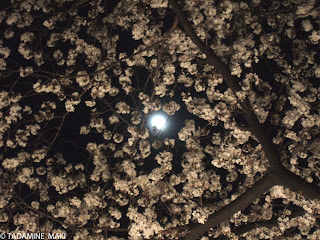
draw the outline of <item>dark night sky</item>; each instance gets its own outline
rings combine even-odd
[[[61,152],[65,160],[73,165],[80,163],[86,163],[88,172],[93,172],[94,166],[86,149],[88,142],[106,143],[101,134],[91,133],[84,135],[79,134],[80,127],[89,124],[91,115],[89,108],[85,106],[84,100],[90,100],[90,93],[86,93],[74,112],[66,116],[59,134],[49,152],[47,158],[54,157],[57,152]],[[20,34],[27,29],[11,28],[16,34],[12,39],[6,40],[3,36],[4,24],[0,23],[0,39],[4,39],[2,44],[13,50],[7,63],[8,69],[15,70],[11,75],[1,79],[0,88],[6,90],[13,86],[12,90],[29,96],[21,101],[22,105],[26,104],[31,106],[36,113],[43,101],[53,101],[57,103],[56,116],[62,116],[65,112],[64,104],[53,94],[39,94],[35,95],[29,94],[38,78],[34,77],[28,77],[18,81],[13,85],[13,79],[19,79],[19,66],[28,66],[31,62],[24,59],[17,51],[20,40]],[[178,139],[178,134],[185,124],[185,119],[192,119],[196,122],[196,126],[205,127],[208,122],[189,113],[181,99],[181,93],[187,89],[182,87],[175,89],[175,95],[172,99],[182,107],[175,115],[168,117],[168,123],[161,133],[157,135],[152,133],[151,118],[147,118],[146,126],[150,129],[150,135],[148,139],[151,143],[158,138],[162,140],[169,138],[177,140],[173,151],[174,156],[173,171],[176,175],[182,171],[181,161],[183,153],[187,150],[182,142]],[[253,64],[252,68],[244,71],[242,77],[251,71],[257,73],[262,80],[269,83],[281,93],[286,90],[281,88],[280,84],[274,81],[274,74],[280,70],[273,62],[265,58],[257,64]],[[47,130],[41,137],[35,136],[29,137],[33,145],[27,146],[25,150],[32,152],[35,148],[49,144],[45,141],[52,140],[58,130],[61,123],[61,117],[41,124],[41,128]],[[134,41],[131,36],[131,31],[118,28],[113,29],[119,36],[117,48],[117,54],[124,52],[130,55],[136,47],[140,45],[141,41]],[[141,166],[137,166],[138,171],[147,173],[159,166],[154,158],[158,153],[166,149],[163,145],[159,150],[152,149],[152,153]],[[142,86],[151,74],[144,68],[136,68],[133,77],[133,86],[138,88],[138,83]],[[214,169],[221,178],[221,182],[224,187],[228,184],[225,178],[229,172],[224,169],[220,169],[211,165],[211,159],[207,154],[204,160],[206,169]],[[38,198],[38,194],[31,191],[24,183],[17,186],[27,202],[30,203]],[[35,26],[34,33],[43,34],[44,40],[49,33],[42,25],[42,16],[35,12],[35,22],[31,25]],[[201,139],[205,148],[205,142],[210,143],[212,134],[224,131],[223,124],[216,126],[208,126],[209,134]],[[106,106],[101,102],[96,105],[100,112],[105,111],[101,116],[107,126],[108,117],[112,115]],[[164,34],[171,26],[174,15],[169,11],[164,21],[162,30]],[[139,91],[135,91],[131,96],[120,95],[132,107],[137,107],[132,99],[133,98],[138,102]],[[239,173],[238,179],[232,183],[234,189],[228,193],[228,197],[238,190],[238,186],[243,182],[246,176]],[[122,123],[117,126],[116,131],[124,134],[126,139],[119,145],[120,149],[129,136],[126,124]],[[282,39],[281,47],[284,52],[290,52],[292,44],[290,39]],[[52,62],[47,62],[40,68],[50,72],[62,70],[58,66],[52,67]],[[275,135],[278,131],[267,121],[264,125],[269,131],[270,135]],[[76,194],[80,196],[85,193],[83,189],[77,188],[74,192],[65,194],[65,198]],[[22,148],[12,150],[8,149],[5,153],[5,157],[15,156]],[[110,167],[114,167],[123,160],[110,157]],[[119,1],[106,1],[110,13]],[[234,115],[239,124],[246,125],[243,115]],[[205,92],[199,93],[191,89],[191,95],[206,98]],[[67,51],[70,45],[60,42],[57,47]],[[120,97],[112,97],[106,96],[105,100],[112,104]],[[8,0],[1,2],[1,10],[11,5]],[[122,228],[129,224],[128,218],[123,217],[121,221]],[[79,60],[80,64],[76,66],[77,70],[86,68],[84,61]],[[116,77],[112,77],[112,85],[121,88]],[[152,91],[152,81],[149,81],[146,90],[149,95]],[[86,16],[88,8],[81,8],[78,14]],[[171,99],[167,96],[159,99],[163,105]],[[56,200],[56,193],[51,186],[49,195]],[[54,171],[57,175],[63,167],[56,165]],[[131,120],[131,115],[122,115],[127,121]],[[23,121],[31,121],[33,116],[26,117]],[[38,46],[47,42],[43,40],[43,42],[35,42]],[[176,190],[181,191],[183,186],[177,186]],[[227,87],[223,85],[220,90],[224,91]],[[39,164],[36,166],[45,166],[45,162]],[[85,31],[78,34],[86,36]],[[249,213],[250,205],[245,211]],[[252,145],[258,144],[252,140]],[[67,24],[73,22],[66,20]],[[66,27],[61,25],[58,29]],[[95,42],[87,39],[89,43]],[[69,90],[70,94],[75,88]],[[141,103],[139,110],[143,109]],[[44,176],[42,181],[47,181]],[[298,34],[302,34],[297,28]],[[109,69],[108,74],[113,72]],[[241,169],[240,165],[235,168]],[[154,15],[159,14],[152,11]],[[91,68],[88,72],[95,70]],[[216,103],[211,103],[212,107]],[[122,210],[126,210],[126,206]]]
[[[61,152],[68,163],[76,164],[86,160],[89,156],[85,149],[88,142],[94,142],[103,143],[104,141],[100,134],[79,135],[79,131],[80,127],[89,123],[90,112],[82,101],[76,108],[75,112],[67,116],[56,140],[50,150],[48,157],[53,157],[57,152]],[[183,154],[186,150],[182,142],[178,138],[178,133],[183,126],[186,119],[194,119],[197,126],[204,127],[207,122],[189,113],[180,98],[181,90],[177,89],[174,99],[182,108],[173,116],[169,117],[167,125],[161,134],[156,136],[150,130],[150,136],[148,139],[152,142],[157,136],[162,140],[165,138],[172,138],[176,140],[175,155],[177,159],[174,165],[177,173],[181,171],[180,162]],[[132,54],[134,48],[138,46],[141,42],[132,40],[130,30],[115,29],[119,35],[119,39],[116,53],[125,52],[129,55]],[[65,111],[64,104],[60,104],[56,97],[52,94],[42,94],[28,97],[22,102],[31,106],[37,111],[40,107],[40,101],[46,100],[57,101],[57,106],[56,116],[62,116]],[[25,93],[31,90],[36,78],[29,77],[17,83],[13,89],[16,91]],[[252,68],[265,80],[269,81],[274,77],[270,69],[265,67],[265,63],[259,63]],[[12,61],[8,63],[8,68],[18,70],[18,65],[24,65],[29,63],[17,52],[12,52],[11,56]],[[50,122],[47,127],[49,131],[43,135],[43,139],[50,138],[55,134],[61,122],[61,119],[57,119]],[[16,34],[15,38],[8,40],[4,40],[4,44],[11,49],[16,49],[20,41],[20,34]],[[134,76],[143,83],[148,77],[150,73],[143,69],[137,69]],[[174,16],[171,11],[167,16],[164,22],[163,30],[164,34],[170,27]],[[149,173],[157,164],[155,160],[151,160],[142,165],[142,170]],[[38,25],[38,29],[35,29],[35,33],[42,31],[42,20],[36,18],[33,25]],[[198,93],[191,89],[192,96],[205,97],[205,93]],[[11,79],[5,79],[1,84],[7,88],[11,83]],[[117,1],[107,1],[107,4],[113,4],[107,9],[111,12]],[[51,63],[44,63],[44,69],[52,72]],[[85,16],[87,11],[86,7],[79,10],[79,14]],[[210,134],[214,132],[223,130],[218,127],[210,128]],[[153,150],[149,159],[152,159],[159,152]],[[169,97],[159,98],[162,103],[168,102]],[[13,26],[13,31],[22,32],[26,29],[19,29]],[[125,130],[125,124],[120,124],[119,129]],[[115,86],[119,86],[116,78],[112,82]],[[108,113],[107,113],[102,116],[107,123]],[[227,173],[223,170],[215,169],[223,175]],[[149,117],[147,119],[147,125],[151,130]],[[83,96],[85,100],[90,98],[88,94]],[[111,97],[108,101],[112,101],[115,99]],[[9,6],[8,3],[3,5],[5,7]],[[137,99],[138,91],[134,97]],[[208,143],[210,140],[210,135],[208,135]],[[16,150],[10,152],[14,155]],[[62,42],[58,47],[63,47]],[[58,28],[62,28],[66,26],[58,26]],[[129,116],[123,116],[129,120]],[[93,167],[92,162],[88,165]],[[152,89],[151,84],[148,89]],[[18,73],[14,74],[16,78]],[[102,109],[104,108],[100,103]],[[41,146],[41,142],[38,142]]]

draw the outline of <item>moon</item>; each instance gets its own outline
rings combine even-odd
[[[165,117],[164,117],[160,115],[156,115],[152,117],[151,121],[152,127],[156,127],[158,129],[156,130],[161,130],[166,125],[166,121]]]

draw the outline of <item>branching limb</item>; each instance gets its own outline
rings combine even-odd
[[[274,177],[269,172],[263,177],[253,185],[245,192],[233,201],[210,216],[205,224],[189,224],[188,228],[190,231],[188,235],[183,238],[183,240],[193,240],[203,235],[211,228],[216,226],[222,222],[226,221],[232,216],[239,211],[243,210],[245,208],[251,203],[258,198],[264,193],[268,191],[269,189],[275,185]]]
[[[282,167],[275,176],[276,178],[277,185],[280,185],[290,189],[291,191],[302,194],[304,196],[310,199],[320,199],[320,187],[314,184],[308,182],[304,179],[299,176],[298,176],[290,171],[284,167]]]
[[[197,35],[194,29],[191,24],[186,17],[180,5],[177,0],[169,0],[170,5],[171,5],[175,12],[188,37],[190,37],[193,42],[206,56],[206,63],[212,65],[218,73],[222,75],[223,79],[231,90],[237,97],[237,92],[241,90],[239,83],[239,79],[232,75],[227,65],[214,53],[212,49],[203,42]],[[255,114],[252,109],[250,102],[246,99],[239,102],[245,118],[248,124],[249,129],[258,140],[262,146],[265,154],[272,168],[276,169],[282,166],[281,164],[280,157],[275,147],[270,138],[267,138],[267,133],[264,128],[259,122]]]
[[[112,232],[127,232],[130,231],[126,228],[118,228],[102,227],[94,226],[90,227],[84,226],[79,226],[81,227],[71,225],[64,222],[42,211],[31,206],[24,201],[24,200],[19,197],[19,200],[17,200],[17,205],[23,208],[26,208],[32,211],[36,214],[46,218],[52,220],[52,221],[60,224],[67,229],[72,230],[102,230]]]
[[[278,226],[278,223],[277,216],[273,216],[270,220],[266,220],[255,222],[245,224],[241,225],[233,230],[232,232],[236,234],[237,235],[241,235],[254,229],[263,227],[270,228]],[[289,217],[289,219],[291,219],[304,214],[305,210],[300,207],[296,208]]]
[[[195,224],[189,227],[190,233],[183,239],[187,240],[196,239],[201,236],[212,227],[226,220],[238,211],[244,208],[257,198],[264,192],[274,185],[282,185],[296,192],[300,192],[309,198],[320,198],[320,188],[307,182],[303,179],[286,169],[281,163],[281,158],[276,146],[268,135],[266,130],[262,124],[260,124],[247,98],[243,101],[239,102],[240,105],[248,125],[248,129],[257,139],[261,145],[265,155],[270,164],[269,173],[262,179],[256,183],[242,195],[225,207],[221,209],[209,217],[208,221],[204,224]],[[177,0],[169,0],[169,3],[174,10],[186,34],[193,42],[206,56],[206,63],[214,66],[217,73],[221,74],[224,80],[228,86],[237,97],[236,93],[241,90],[239,83],[239,79],[232,75],[226,64],[214,53],[212,49],[203,42],[197,35],[194,29],[186,17],[181,6],[180,5]]]

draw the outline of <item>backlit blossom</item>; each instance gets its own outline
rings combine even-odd
[[[260,0],[245,1],[167,0],[117,1],[111,4],[107,1],[30,0],[14,2],[0,11],[0,22],[3,35],[0,41],[0,221],[9,233],[70,233],[74,239],[142,240],[147,239],[217,239],[222,238],[269,239],[294,238],[318,239],[320,160],[320,136],[319,39],[319,4],[314,0],[274,0],[267,3]],[[168,115],[166,127],[159,131],[151,127],[149,119],[155,111],[161,111]],[[179,13],[173,2],[180,4],[183,11]],[[194,228],[195,224],[202,224],[200,231]],[[228,220],[221,223],[220,215]]]

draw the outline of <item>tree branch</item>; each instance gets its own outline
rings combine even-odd
[[[26,203],[25,204],[24,200],[19,197],[19,201],[21,201],[16,203],[21,207],[23,206],[42,216],[46,218],[50,219],[55,222],[60,224],[67,229],[74,230],[81,230],[79,229],[86,230],[102,230],[112,232],[127,232],[130,231],[126,228],[119,228],[101,227],[97,227],[99,226],[93,227],[89,227],[83,226],[77,227],[79,226],[73,226],[58,219],[50,215],[43,212],[38,209],[34,208]]]
[[[280,155],[275,144],[273,144],[272,139],[268,135],[263,125],[259,123],[256,115],[252,109],[250,102],[246,99],[242,101],[238,100],[248,125],[249,131],[255,136],[262,147],[264,153],[270,164],[269,174],[255,184],[243,194],[235,200],[209,217],[208,221],[204,225],[196,224],[190,225],[190,233],[183,239],[188,240],[195,239],[203,234],[211,228],[226,220],[238,211],[244,208],[257,198],[264,192],[269,190],[270,187],[277,184],[287,187],[296,192],[300,192],[309,198],[320,198],[320,188],[308,183],[303,179],[288,170],[282,165]],[[192,42],[206,55],[206,62],[214,67],[218,73],[222,75],[223,79],[235,95],[237,97],[236,93],[241,90],[239,83],[239,79],[232,75],[226,64],[214,53],[212,49],[203,42],[197,35],[194,29],[186,17],[181,6],[180,5],[177,0],[169,0],[169,3],[175,12],[187,36],[191,38]]]
[[[214,53],[212,49],[203,42],[197,35],[195,31],[186,17],[182,9],[177,0],[169,0],[170,4],[176,13],[180,23],[183,27],[186,34],[190,37],[192,41],[206,56],[206,62],[214,67],[218,73],[222,75],[223,79],[235,95],[237,97],[236,93],[241,90],[239,83],[239,79],[232,75],[226,64]],[[252,109],[250,102],[246,99],[242,101],[238,101],[242,109],[245,118],[248,124],[249,129],[252,133],[257,138],[260,143],[267,158],[270,164],[271,169],[276,169],[282,166],[278,152],[276,150],[276,146],[272,143],[271,139],[266,137],[267,133],[265,129],[259,122],[255,114]]]
[[[249,188],[241,195],[233,201],[210,216],[205,224],[189,224],[188,229],[191,231],[182,240],[193,240],[205,234],[209,229],[214,227],[224,221],[228,220],[232,216],[239,211],[243,210],[245,208],[251,203],[258,198],[264,193],[268,191],[269,189],[275,185],[273,174],[268,173]]]
[[[308,198],[313,199],[320,199],[320,187],[314,184],[308,182],[304,179],[299,176],[298,176],[290,171],[284,167],[283,167],[279,169],[275,175],[277,185],[280,185],[290,189],[292,191],[299,193]]]

